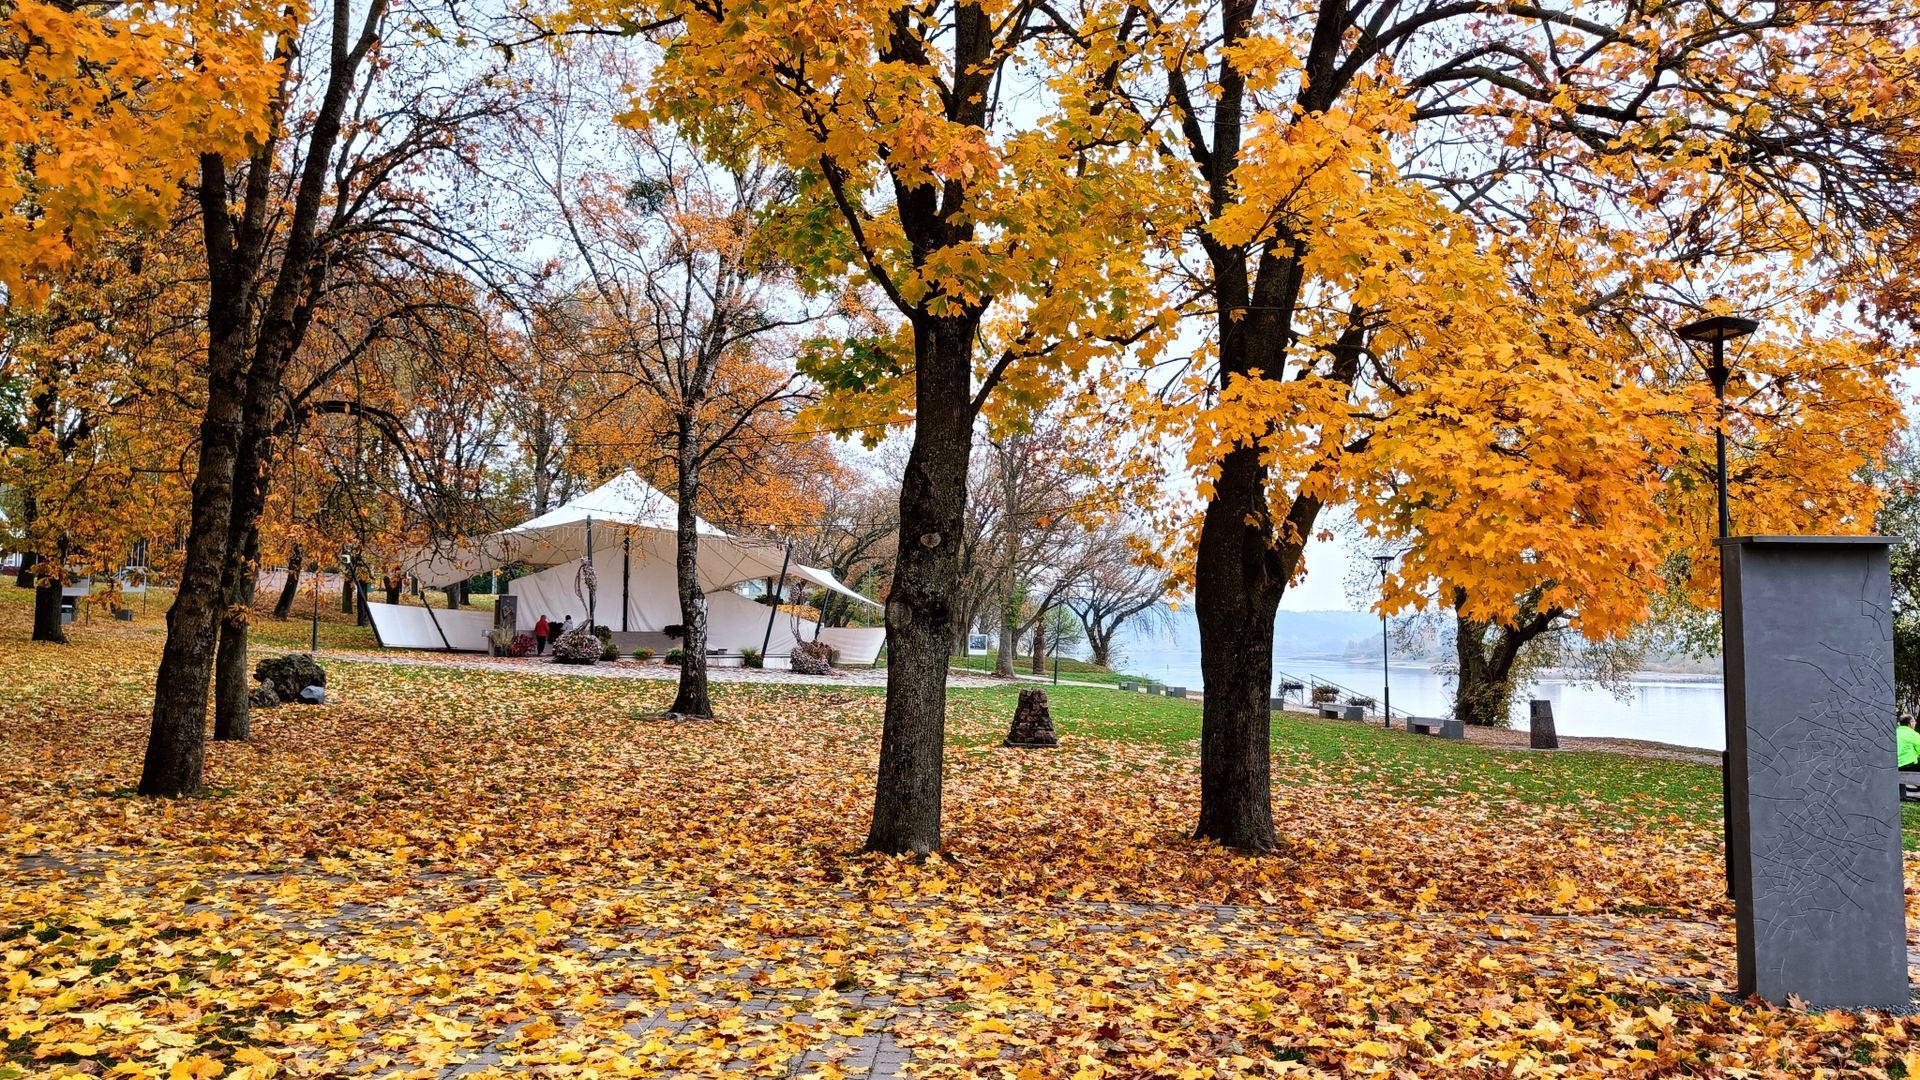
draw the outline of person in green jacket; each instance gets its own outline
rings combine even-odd
[[[1900,771],[1920,771],[1920,730],[1916,730],[1916,726],[1920,724],[1920,716],[1911,713],[1903,717],[1896,731],[1897,766]]]

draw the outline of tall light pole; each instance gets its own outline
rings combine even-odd
[[[1716,396],[1716,488],[1719,538],[1730,536],[1726,439],[1727,413],[1725,390],[1730,374],[1725,355],[1726,343],[1752,334],[1759,326],[1755,319],[1719,314],[1678,327],[1676,334],[1690,345],[1711,344],[1711,359],[1704,369]],[[1732,898],[1734,892],[1729,829],[1731,825],[1731,794],[1728,788],[1730,763],[1727,752],[1722,752],[1723,817],[1723,850],[1728,861],[1726,867],[1727,895]],[[1721,620],[1723,669],[1725,653],[1724,577],[1721,590],[1722,614]],[[1728,723],[1725,696],[1723,691],[1723,723]],[[1733,745],[1729,731],[1726,745]]]
[[[1727,412],[1725,390],[1730,374],[1725,357],[1726,342],[1753,334],[1760,324],[1754,319],[1722,314],[1703,319],[1678,328],[1675,334],[1691,344],[1710,344],[1712,360],[1704,368],[1715,393],[1717,408],[1716,437],[1716,485],[1718,508],[1718,536],[1724,538],[1730,535],[1726,441]]]
[[[1382,709],[1383,713],[1383,727],[1391,729],[1391,712],[1390,679],[1388,664],[1389,654],[1387,615],[1385,605],[1387,572],[1392,559],[1391,555],[1376,555],[1372,557],[1378,566],[1381,585],[1381,618],[1383,693]]]

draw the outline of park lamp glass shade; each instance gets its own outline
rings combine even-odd
[[[1683,340],[1706,343],[1723,342],[1746,336],[1758,329],[1758,320],[1732,315],[1718,315],[1699,320],[1678,328],[1675,332]]]

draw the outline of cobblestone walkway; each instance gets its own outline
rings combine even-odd
[[[707,901],[662,882],[593,887],[601,918],[574,917],[596,928],[530,954],[533,963],[517,977],[549,980],[562,993],[585,971],[602,987],[613,973],[632,990],[580,999],[578,1006],[529,1017],[467,1001],[380,1016],[353,1009],[349,1014],[363,1033],[350,1049],[290,1062],[290,1075],[437,1078],[538,1075],[544,1047],[556,1039],[643,1061],[674,1045],[710,1043],[713,1068],[759,1075],[895,1077],[938,1060],[912,1044],[949,1009],[965,1008],[939,991],[955,975],[922,947],[956,914],[939,897],[895,901],[889,937],[877,944],[890,974],[878,984],[805,985],[789,979],[790,966],[736,949],[722,930],[696,954],[672,934],[672,913],[700,909]],[[1065,902],[1049,908],[1047,937],[1028,946],[1036,950],[1104,938],[1115,953],[1201,931],[1221,949],[1289,950],[1321,962],[1374,951],[1411,926],[1428,935],[1483,942],[1490,952],[1524,939],[1531,947],[1501,953],[1505,961],[1544,974],[1587,966],[1657,982],[1687,994],[1730,993],[1731,927],[1679,919],[1346,911],[1312,918],[1259,905],[1189,905]],[[398,979],[421,961],[420,942],[446,944],[437,921],[528,883],[457,873],[423,873],[369,890],[349,873],[294,866],[283,873],[220,874],[160,859],[134,873],[118,856],[16,859],[5,877],[22,887],[59,879],[84,891],[89,881],[151,878],[153,891],[200,890],[186,911],[263,924],[296,950],[326,956],[333,971],[382,968]],[[775,920],[793,928],[786,945],[812,957],[829,948],[837,912],[863,899],[823,889],[812,910],[741,901],[723,903],[720,925],[747,929]],[[444,1060],[409,1058],[401,1025],[425,1022],[449,1036]],[[342,895],[405,896],[406,906],[364,899],[319,911],[278,897],[326,895],[337,889]],[[623,922],[621,911],[667,913]],[[671,1000],[642,989],[673,986]],[[1189,960],[1176,946],[1164,958]]]

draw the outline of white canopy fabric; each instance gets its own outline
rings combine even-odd
[[[656,631],[680,621],[675,570],[678,504],[627,471],[603,485],[521,525],[444,550],[420,552],[405,568],[429,586],[441,587],[502,566],[520,563],[544,568],[510,583],[508,592],[521,598],[517,618],[519,628],[528,631],[543,614],[556,623],[571,614],[578,624],[587,620],[587,605],[579,573],[591,543],[595,575],[594,614],[598,622],[622,631]],[[762,638],[767,608],[730,593],[741,582],[778,578],[786,561],[786,546],[774,541],[733,536],[696,518],[699,547],[697,571],[701,589],[710,597],[710,619],[720,622],[720,610],[736,610],[727,600],[735,597],[756,610]],[[786,562],[785,574],[878,607],[823,569]],[[738,608],[736,619],[744,636],[748,612]]]

